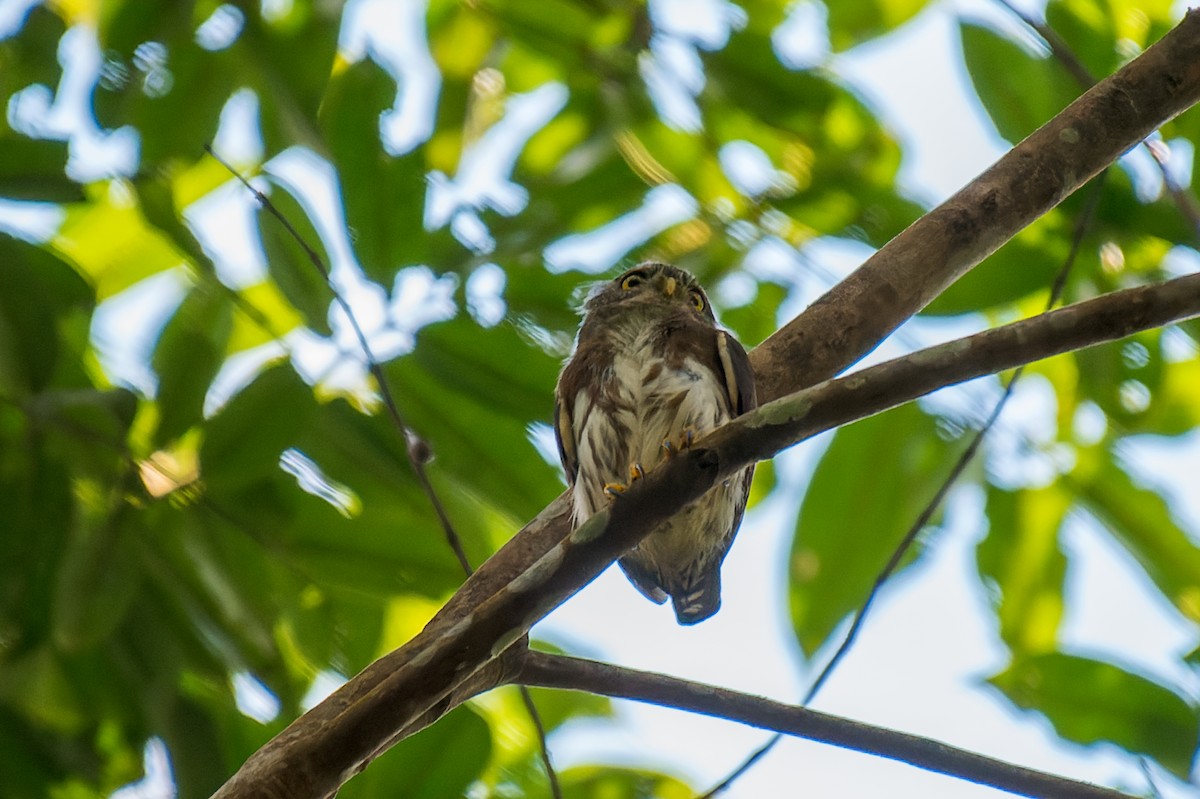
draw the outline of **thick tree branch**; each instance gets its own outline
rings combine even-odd
[[[771,399],[832,376],[860,358],[966,272],[1160,126],[1200,100],[1200,12],[1192,10],[1174,30],[1118,72],[1093,87],[1061,113],[1038,129],[963,189],[909,227],[787,325],[776,332],[751,353],[760,399]]]
[[[1129,799],[1128,794],[1018,766],[937,741],[722,688],[650,672],[635,670],[589,660],[529,651],[516,679],[530,686],[586,691],[709,715],[889,759],[1024,796],[1063,799]]]
[[[766,457],[789,443],[946,385],[1070,348],[1034,349],[1074,327],[1074,348],[1196,313],[1200,308],[1178,308],[1181,290],[1200,306],[1200,288],[1186,277],[1165,286],[1102,298],[1116,304],[1116,328],[1105,331],[1086,324],[1088,313],[1109,307],[1068,308],[1026,323],[1020,334],[909,355],[907,368],[886,364],[771,405],[739,420],[738,433],[723,428],[686,456],[656,471],[611,508],[569,535],[567,500],[562,496],[481,567],[415,640],[378,661],[258,751],[218,793],[217,797],[318,797],[330,793],[404,729],[413,730],[489,662],[520,638],[537,619],[578,590],[662,519],[696,497],[741,459]],[[762,398],[773,399],[835,373],[859,358],[961,274],[1155,128],[1200,99],[1200,13],[1191,12],[1181,25],[1117,74],[1098,85],[953,198],[905,231],[847,279],[752,353]],[[1132,326],[1122,319],[1121,308],[1139,309]],[[842,401],[855,405],[853,414],[834,410]],[[1038,324],[1055,327],[1049,335],[1036,336]],[[947,368],[945,375],[934,374],[935,363]],[[883,394],[901,389],[899,399]]]

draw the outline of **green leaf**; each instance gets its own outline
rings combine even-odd
[[[250,531],[306,573],[319,575],[321,584],[386,596],[414,590],[437,597],[461,583],[462,575],[428,501],[407,467],[403,441],[387,415],[365,416],[340,399],[321,405],[289,366],[278,366],[263,373],[208,421],[201,451],[201,475],[212,503],[221,508],[237,508],[237,525]],[[438,486],[468,553],[477,563],[491,546],[477,507],[469,514],[459,486]],[[348,501],[336,506],[311,491],[321,481],[350,490]],[[306,485],[280,467],[281,456],[290,449],[310,464],[300,469]]]
[[[45,250],[0,234],[0,343],[0,392],[13,399],[43,390],[57,377],[61,385],[86,386],[89,382],[80,374],[77,361],[86,345],[86,329],[94,304],[94,296],[90,287],[69,265]]]
[[[1172,689],[1108,663],[1057,652],[1016,658],[1006,670],[990,678],[990,682],[1019,707],[1040,712],[1051,722],[1059,735],[1071,741],[1086,745],[1104,741],[1113,743],[1134,754],[1151,758],[1183,780],[1188,778],[1200,735],[1200,720],[1195,707]]]
[[[827,4],[830,44],[835,51],[842,51],[875,37],[889,33],[917,14],[927,4],[925,0],[843,0]]]
[[[0,136],[0,148],[4,153],[4,158],[0,159],[0,197],[12,199],[46,202],[82,202],[85,198],[82,185],[66,177],[64,171],[68,156],[68,144],[64,141],[54,141],[28,138],[21,135],[12,134],[7,136]]]
[[[1193,621],[1200,621],[1200,548],[1195,543],[1196,537],[1185,531],[1174,518],[1164,497],[1151,489],[1137,485],[1126,470],[1115,461],[1115,454],[1101,449],[1079,451],[1079,464],[1069,480],[1081,503],[1139,563],[1167,600]]]
[[[960,33],[967,68],[979,97],[1001,136],[1013,143],[1020,141],[1071,103],[1082,91],[1060,64],[1051,58],[1034,56],[1021,46],[985,27],[961,20]]]
[[[97,120],[103,128],[135,127],[140,135],[141,168],[168,164],[175,159],[193,161],[202,156],[202,147],[215,137],[221,110],[242,79],[238,62],[232,49],[213,52],[201,48],[195,37],[194,3],[156,4],[148,10],[141,2],[106,3],[98,31],[106,60],[106,78],[97,84],[92,99]]]
[[[406,421],[430,443],[435,457],[434,472],[443,472],[516,519],[530,519],[561,490],[560,476],[535,453],[526,428],[533,422],[548,422],[552,416],[554,384],[559,362],[522,338],[511,325],[501,324],[486,330],[463,316],[422,329],[414,352],[387,365],[385,370]]]
[[[1073,498],[1056,483],[1045,488],[1008,491],[991,485],[987,487],[986,513],[989,524],[988,536],[976,547],[977,563],[981,579],[993,589],[990,593],[999,618],[1001,639],[1017,654],[1034,654],[1052,650],[1056,644],[1058,628],[1063,614],[1063,584],[1067,563],[1058,543],[1059,530]]]
[[[267,369],[216,413],[205,426],[204,439],[200,452],[201,475],[211,490],[232,492],[250,485],[277,471],[279,459],[284,450],[294,445],[298,432],[310,425],[318,410],[310,389],[288,365],[278,365]]]
[[[679,778],[645,769],[639,769],[610,766],[579,766],[562,771],[559,775],[564,799],[643,799],[648,796],[657,799],[684,799],[695,795],[694,790]]]
[[[912,403],[838,430],[809,483],[800,510],[789,561],[789,603],[795,634],[804,653],[810,656],[820,648],[844,618],[861,606],[878,574],[948,472],[955,449],[938,437],[934,420]]]
[[[21,112],[18,104],[17,108],[10,108],[10,97],[33,84],[51,88],[57,85],[62,72],[57,56],[59,42],[66,29],[61,17],[41,3],[29,9],[23,23],[15,34],[0,42],[0,107],[8,109],[8,113],[0,117],[0,137],[8,138],[10,114]]]
[[[296,235],[286,228],[283,222],[264,207],[257,210],[256,219],[266,257],[268,271],[285,296],[304,316],[310,327],[324,335],[332,334],[328,319],[333,294],[326,278],[330,265],[328,253],[304,206],[286,185],[271,178],[271,203],[294,230]]]
[[[155,445],[160,446],[176,438],[201,419],[205,397],[213,379],[221,368],[232,328],[233,308],[228,296],[220,287],[203,281],[193,287],[162,331],[151,361],[159,380],[156,401],[159,412],[159,423],[154,436]]]
[[[487,724],[466,706],[452,711],[432,726],[402,741],[371,763],[363,773],[355,777],[339,790],[338,795],[344,799],[371,799],[375,797],[403,795],[407,799],[460,799],[487,765],[491,749],[491,734]]]
[[[333,78],[328,96],[322,106],[319,120],[338,172],[341,195],[352,246],[366,275],[385,286],[391,286],[399,268],[429,261],[429,239],[449,237],[448,231],[426,232],[423,222],[426,191],[426,169],[422,148],[396,157],[386,153],[379,132],[380,115],[393,106],[397,91],[396,81],[371,59],[363,59]]]
[[[72,652],[90,648],[107,639],[124,620],[127,611],[137,592],[141,574],[140,517],[134,508],[120,500],[117,506],[106,510],[105,516],[95,519],[81,519],[72,532],[58,572],[54,603],[55,642],[65,651]]]
[[[259,98],[262,134],[266,152],[270,156],[294,144],[320,148],[316,120],[334,66],[344,0],[297,0],[282,7],[283,13],[248,13],[242,35],[231,50],[238,59],[238,72],[248,77]]]

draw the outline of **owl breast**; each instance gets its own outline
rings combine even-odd
[[[719,383],[715,374],[688,355],[674,352],[650,329],[635,338],[628,347],[619,351],[601,375],[597,385],[578,392],[571,415],[576,421],[579,469],[574,488],[576,524],[581,522],[606,505],[605,483],[628,483],[630,464],[637,463],[649,471],[664,457],[663,442],[679,443],[680,436],[689,428],[697,437],[730,419],[725,387]]]

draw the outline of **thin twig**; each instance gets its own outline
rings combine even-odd
[[[975,457],[984,439],[996,423],[1025,370],[1025,364],[1017,367],[992,411],[961,454],[934,494],[905,534],[876,578],[864,602],[857,612],[839,647],[822,669],[801,700],[801,706],[809,706],[855,642],[868,614],[883,586],[891,577],[956,482]],[[1053,282],[1045,311],[1049,311],[1057,305],[1065,286],[1067,278],[1080,250],[1084,236],[1091,223],[1108,173],[1106,169],[1098,176],[1077,222],[1069,251]],[[777,733],[750,755],[732,772],[698,799],[710,799],[722,792],[743,775],[781,740],[782,735]]]
[[[556,771],[551,761],[545,727],[528,686],[521,683],[518,687],[522,700],[535,727],[540,747],[541,757],[553,799],[562,799],[562,794]]]
[[[362,350],[368,370],[377,383],[384,406],[398,431],[404,439],[406,456],[421,487],[439,520],[446,539],[466,577],[471,577],[473,571],[460,538],[425,470],[427,444],[405,422],[392,395],[383,369],[374,355],[367,338],[350,306],[331,279],[330,271],[314,248],[306,242],[295,227],[268,197],[216,153],[209,144],[204,144],[205,151],[232,174],[252,193],[263,209],[280,222],[293,240],[302,248],[310,262],[326,282],[333,296],[352,328]],[[548,749],[544,724],[527,688],[520,686],[520,693],[537,733],[543,762],[553,798],[562,799],[561,791]]]
[[[209,144],[204,144],[204,150],[231,173],[237,180],[251,192],[262,208],[283,225],[288,234],[303,250],[309,261],[326,282],[335,301],[350,324],[362,350],[368,370],[377,383],[384,406],[404,439],[406,456],[421,487],[439,520],[447,541],[465,573],[469,576],[472,570],[461,541],[450,520],[440,499],[429,481],[422,459],[417,452],[427,446],[406,423],[395,402],[381,366],[375,357],[367,339],[348,303],[331,280],[330,271],[314,248],[306,242],[294,226],[266,195],[230,164],[219,156]]]

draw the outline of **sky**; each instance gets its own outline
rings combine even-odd
[[[1139,791],[1147,784],[1137,765],[1111,748],[1062,745],[1041,717],[1016,714],[981,682],[1006,664],[987,602],[974,579],[973,548],[982,535],[981,496],[973,489],[952,494],[945,528],[929,541],[929,555],[889,585],[850,655],[814,704],[817,709],[930,737],[1032,767]],[[802,663],[786,614],[786,563],[796,503],[828,436],[801,444],[776,460],[783,489],[749,514],[726,565],[723,609],[714,619],[692,628],[677,627],[669,610],[648,604],[614,567],[535,627],[535,636],[566,644],[579,653],[791,702],[798,700],[814,673]],[[956,21],[959,14],[1013,28],[1013,19],[985,0],[945,0],[933,4],[898,33],[834,58],[832,67],[881,114],[905,146],[901,182],[912,195],[932,206],[964,185],[1006,151],[975,100],[958,51]],[[1064,537],[1071,559],[1063,640],[1077,651],[1101,654],[1194,688],[1195,676],[1182,671],[1177,656],[1196,647],[1196,631],[1161,601],[1126,554],[1088,525],[1077,521]],[[550,740],[558,765],[599,762],[641,765],[672,771],[702,789],[720,780],[769,735],[737,724],[621,701],[616,724],[573,723]],[[735,799],[803,793],[806,797],[987,797],[1008,795],[893,762],[788,738],[724,795]],[[395,303],[357,278],[345,243],[330,220],[338,218],[325,165],[301,152],[291,151],[273,160],[272,169],[303,186],[318,213],[339,279],[378,350],[395,353],[409,348],[415,328],[450,312],[448,284],[418,273]],[[426,134],[417,123],[437,98],[429,89],[431,63],[420,39],[411,37],[420,4],[364,2],[342,45],[352,52],[381,43],[380,31],[400,32],[386,53],[394,68],[417,78],[384,125],[398,150]],[[102,308],[95,331],[111,374],[144,390],[154,389],[145,357],[183,284],[169,273]],[[78,112],[87,87],[81,76],[100,54],[79,35],[65,47],[74,66],[55,107],[44,108],[44,121],[70,131],[78,145],[73,168],[81,175],[128,167],[130,143],[121,134],[96,131]],[[651,194],[642,208],[603,235],[561,242],[546,256],[552,270],[601,271],[625,252],[614,241],[644,237],[688,214],[688,199],[666,191]],[[250,243],[252,198],[231,184],[188,211],[191,222],[214,242],[222,276],[234,283],[252,280],[262,269]],[[462,196],[481,198],[494,207],[520,206],[522,188],[507,182],[502,158],[465,162],[455,176],[435,176],[430,213],[468,240],[486,244],[486,230],[476,216],[440,212]],[[1194,437],[1182,446],[1142,439],[1129,448],[1143,476],[1173,489],[1181,516],[1200,529],[1200,497],[1180,482],[1200,464],[1200,443]],[[723,24],[737,24],[737,10],[720,0],[704,0],[705,14],[680,15],[678,1],[651,4],[665,27],[719,47]],[[847,273],[868,254],[861,245],[816,243],[802,253],[762,252],[763,268],[796,269],[804,258],[832,278]],[[551,87],[522,99],[526,111],[494,133],[493,147],[514,156],[531,129],[561,106],[562,93]],[[915,322],[870,357],[875,361],[977,329],[978,319],[947,323]],[[1018,391],[999,432],[1035,429],[1049,406],[1045,388],[1032,379]],[[801,7],[780,49],[797,62],[824,56],[821,39],[811,34],[819,7]],[[254,113],[253,97],[243,96],[230,105],[216,149],[228,153],[254,146],[240,131]],[[338,346],[309,337],[298,349],[305,374],[335,376],[342,367]],[[996,381],[983,381],[937,399],[981,408],[998,393]],[[647,80],[659,81],[682,125],[688,124],[687,94],[648,66]],[[47,230],[54,222],[0,206],[0,223]],[[688,51],[667,43],[656,52],[662,69],[687,71]],[[158,777],[120,799],[163,795],[161,752],[149,758]],[[817,296],[823,285],[799,290],[780,313],[782,323]],[[230,389],[251,374],[260,353],[238,361],[224,377]],[[722,154],[755,179],[752,154],[730,152]],[[1159,775],[1164,797],[1200,796]],[[0,30],[5,19],[26,0],[0,0]],[[481,279],[477,307],[484,308],[497,289]],[[381,337],[382,322],[390,315],[408,324]]]

